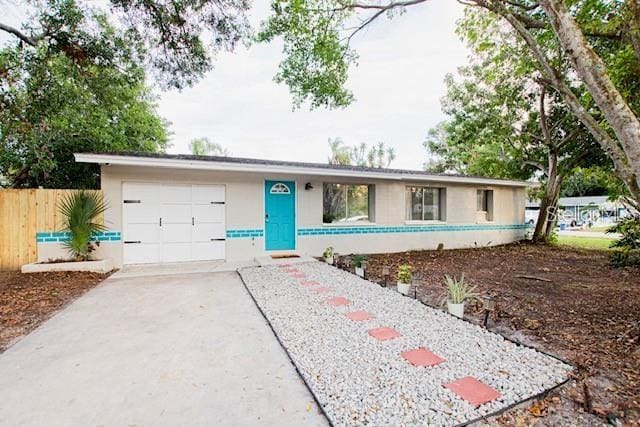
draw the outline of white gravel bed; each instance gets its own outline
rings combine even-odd
[[[319,262],[308,262],[292,266],[324,286],[331,288],[330,292],[316,293],[313,286],[300,286],[301,279],[293,278],[281,268],[273,266],[242,269],[240,273],[251,293],[334,425],[457,425],[494,412],[553,387],[566,379],[572,367],[530,348],[514,344],[480,327],[458,319],[391,290],[378,286],[349,273]],[[471,376],[502,393],[500,398],[476,408],[442,385],[466,376]],[[415,367],[401,357],[400,352],[423,346],[446,360],[434,367]],[[403,336],[387,341],[379,341],[368,335],[367,330],[379,327],[393,327]],[[343,314],[363,309],[373,315],[375,319],[359,322],[352,321]],[[335,307],[326,303],[331,296],[343,296],[351,301],[351,305]]]

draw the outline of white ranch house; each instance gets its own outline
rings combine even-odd
[[[76,161],[101,165],[101,187],[109,207],[104,217],[108,230],[99,236],[98,258],[110,258],[117,267],[127,264],[162,263],[207,260],[241,261],[269,255],[292,254],[319,256],[328,245],[341,254],[356,253],[396,252],[419,249],[435,249],[441,242],[446,249],[501,244],[522,240],[525,233],[525,198],[528,182],[455,175],[442,175],[410,170],[386,169],[224,157],[138,153],[132,154],[109,154],[77,153]],[[38,256],[40,261],[65,255],[55,233],[38,233]]]

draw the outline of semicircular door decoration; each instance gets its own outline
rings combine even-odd
[[[282,182],[277,182],[271,186],[270,193],[271,194],[291,194],[291,191],[288,185]]]
[[[265,181],[265,246],[266,250],[292,250],[296,248],[295,223],[295,183],[291,181]]]

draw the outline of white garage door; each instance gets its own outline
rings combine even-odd
[[[181,185],[134,183],[123,183],[123,224],[124,264],[152,263],[225,259],[225,187],[221,185]]]

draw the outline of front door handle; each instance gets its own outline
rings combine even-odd
[[[267,223],[269,219],[269,215],[267,212],[265,215],[265,220]]]

